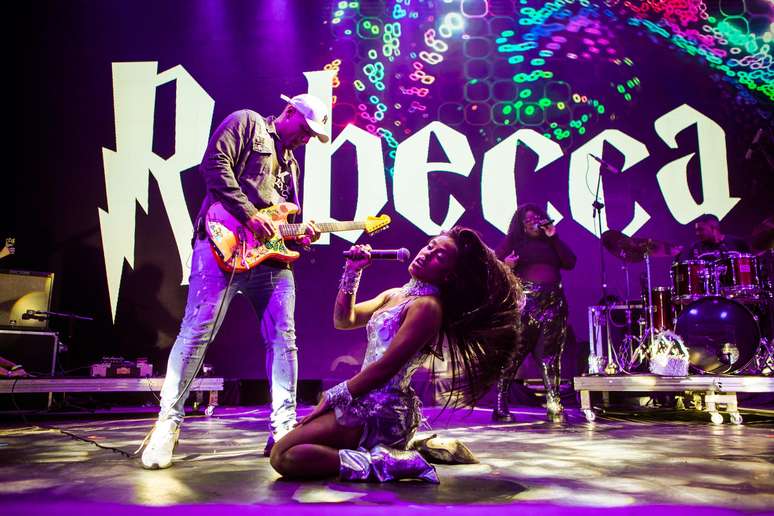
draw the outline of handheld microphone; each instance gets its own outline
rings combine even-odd
[[[598,162],[602,165],[610,172],[616,174],[618,174],[622,172],[619,168],[614,166],[600,158],[592,154],[588,154],[588,157],[589,156]]]
[[[406,248],[401,248],[399,249],[373,249],[369,251],[372,260],[394,260],[404,262],[410,258],[410,251]],[[350,251],[346,251],[342,254],[348,258],[352,258],[353,256]]]
[[[553,224],[554,222],[554,220],[550,219],[544,219],[539,222],[538,227],[543,228]]]

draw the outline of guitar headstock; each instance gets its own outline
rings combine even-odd
[[[391,221],[391,219],[388,215],[384,214],[377,217],[371,216],[367,217],[365,224],[365,231],[370,235],[383,230],[387,229]]]

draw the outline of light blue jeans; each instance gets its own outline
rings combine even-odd
[[[277,439],[293,428],[296,420],[296,389],[298,370],[294,320],[295,288],[293,273],[290,269],[260,265],[248,271],[234,274],[231,286],[227,289],[230,273],[226,273],[219,268],[210,248],[210,243],[206,240],[196,240],[193,253],[189,289],[185,313],[178,336],[170,352],[165,380],[161,392],[161,407],[159,419],[172,419],[180,423],[184,416],[184,404],[188,395],[187,385],[198,366],[208,343],[217,332],[224,318],[231,300],[240,292],[246,295],[252,304],[260,320],[260,332],[266,348],[266,373],[270,381],[272,408],[270,420],[271,430]],[[217,316],[222,301],[223,308]]]

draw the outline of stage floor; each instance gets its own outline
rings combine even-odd
[[[489,514],[492,510],[549,513],[587,513],[646,514],[687,511],[697,514],[724,514],[736,511],[771,511],[774,505],[774,418],[745,415],[745,425],[710,425],[706,416],[670,415],[601,415],[590,424],[577,409],[569,409],[564,424],[547,422],[541,407],[515,408],[517,421],[511,424],[492,424],[489,410],[447,411],[424,409],[433,433],[464,440],[481,461],[478,465],[437,466],[441,482],[438,486],[404,482],[397,484],[355,484],[336,481],[294,482],[281,480],[261,454],[267,434],[268,407],[247,407],[222,407],[211,417],[193,416],[186,419],[172,469],[145,472],[137,460],[68,437],[58,431],[29,426],[6,417],[0,424],[0,499],[4,514],[100,513],[129,514],[185,511],[189,515],[211,510],[261,514],[290,511],[294,514],[390,514],[421,513],[452,506],[458,514]],[[114,413],[67,419],[53,418],[33,420],[132,452],[152,424],[153,414],[133,416]]]

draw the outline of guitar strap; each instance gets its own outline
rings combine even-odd
[[[279,192],[283,198],[289,193],[293,198],[285,200],[292,202],[300,208],[301,206],[299,197],[298,178],[298,174],[299,166],[294,156],[291,151],[285,151],[287,158],[288,159],[280,161],[276,152],[272,154],[273,166],[278,171],[278,175],[283,172],[290,177],[290,190],[293,192],[287,192],[283,196],[283,192]],[[289,216],[288,222],[295,223],[296,214]]]
[[[288,162],[289,173],[291,177],[292,182],[293,198],[292,202],[299,207],[299,213],[300,215],[301,206],[299,194],[298,177],[299,168],[298,163],[291,152],[291,156]],[[293,221],[294,223],[298,214],[293,214]]]

